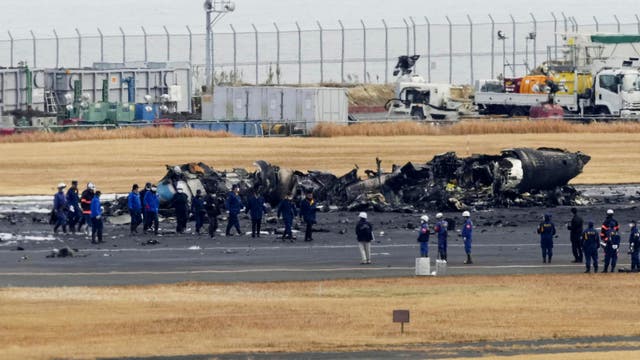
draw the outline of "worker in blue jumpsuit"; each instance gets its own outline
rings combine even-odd
[[[313,191],[307,191],[305,199],[302,200],[300,204],[300,215],[306,225],[305,234],[305,242],[313,241],[312,232],[313,234],[313,225],[317,222],[316,218],[317,206],[315,201],[313,197]]]
[[[636,221],[635,220],[631,222],[631,231],[629,239],[630,244],[629,247],[629,253],[631,256],[631,271],[638,272],[640,271],[640,232],[638,229]]]
[[[600,245],[599,239],[599,235],[596,229],[594,229],[594,222],[589,220],[587,229],[582,233],[581,238],[581,242],[583,254],[585,259],[586,269],[585,273],[590,273],[591,267],[591,262],[593,262],[594,273],[598,273],[598,249]]]
[[[282,238],[283,242],[287,239],[292,242],[294,241],[292,231],[293,220],[297,216],[297,212],[296,207],[292,200],[292,194],[290,193],[279,203],[277,211],[277,218],[282,217],[284,224],[284,232]]]
[[[229,214],[228,221],[225,233],[227,237],[232,236],[231,230],[234,226],[237,231],[238,235],[242,235],[241,231],[238,217],[243,207],[242,201],[239,195],[239,185],[233,185],[232,190],[228,194],[225,202],[225,206]]]
[[[544,221],[538,226],[537,233],[540,234],[540,243],[542,251],[543,263],[550,263],[553,255],[553,237],[555,236],[556,232],[555,226],[551,220],[551,215],[547,213],[544,217]]]
[[[473,224],[470,218],[470,211],[464,211],[462,215],[465,219],[465,221],[462,228],[461,233],[462,239],[463,237],[465,251],[467,258],[464,264],[473,264],[471,256],[473,226]]]
[[[53,210],[55,214],[56,218],[54,229],[54,233],[58,234],[57,233],[59,228],[62,227],[64,233],[67,234],[67,214],[68,206],[67,199],[65,195],[64,190],[66,188],[66,184],[62,183],[59,183],[57,189],[58,187],[58,192],[54,195]]]
[[[244,213],[249,213],[252,224],[252,238],[260,237],[261,227],[262,223],[262,219],[266,210],[265,205],[264,197],[260,195],[257,189],[254,189],[253,193],[249,198],[247,202],[247,206]]]
[[[196,194],[192,200],[192,208],[191,210],[193,214],[195,221],[196,234],[199,235],[204,224],[204,220],[207,213],[205,207],[205,203],[204,199],[202,195],[202,190],[196,190]]]
[[[103,212],[100,200],[101,193],[100,191],[96,191],[91,203],[92,240],[91,243],[94,244],[103,243],[103,221],[102,216]],[[97,240],[95,239],[97,234]]]
[[[68,221],[69,229],[71,233],[76,233],[76,225],[79,224],[82,214],[80,207],[80,198],[78,188],[78,180],[73,180],[71,186],[67,192],[66,195],[68,206]],[[79,231],[79,225],[78,228]]]
[[[448,226],[448,222],[443,219],[443,214],[439,212],[436,216],[437,222],[434,227],[434,233],[437,234],[438,242],[438,251],[440,260],[447,261],[447,248]]]
[[[132,187],[132,191],[129,193],[127,201],[130,215],[130,234],[133,235],[137,233],[137,228],[142,222],[142,204],[138,184],[134,184]]]
[[[612,274],[613,273],[617,264],[619,247],[621,242],[621,238],[618,231],[611,231],[609,241],[606,242],[604,248],[605,255],[604,264],[604,273],[607,273],[610,265]]]
[[[425,258],[429,256],[429,251],[428,246],[430,234],[430,229],[428,224],[429,218],[426,214],[421,217],[421,225],[419,231],[417,241],[420,245],[420,256]]]
[[[159,210],[159,198],[157,194],[157,187],[153,184],[149,191],[146,192],[144,198],[145,217],[146,227],[142,232],[146,234],[147,230],[150,230],[153,225],[155,235],[158,235],[159,225],[159,220],[158,216]]]

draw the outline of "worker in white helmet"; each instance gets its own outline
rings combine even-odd
[[[472,240],[473,224],[470,218],[471,216],[469,211],[464,211],[462,215],[465,219],[465,221],[462,228],[461,233],[464,243],[465,252],[467,256],[467,258],[464,264],[472,264],[471,252],[472,244]]]
[[[428,245],[430,233],[429,224],[428,226],[429,218],[427,215],[422,215],[420,221],[421,219],[421,224],[417,241],[420,243],[420,257],[429,257],[428,249]]]
[[[438,251],[440,260],[447,260],[447,251],[448,223],[443,217],[443,213],[437,213],[436,218],[437,222],[434,227],[434,233],[437,234],[438,240]]]
[[[64,233],[67,234],[67,215],[68,205],[66,197],[64,190],[66,188],[66,184],[60,182],[57,187],[58,191],[54,196],[53,209],[53,214],[55,215],[55,219],[54,233],[57,234],[59,227],[62,227]]]
[[[359,215],[359,221],[355,229],[361,255],[361,264],[371,264],[371,256],[370,245],[374,238],[372,225],[368,221],[368,216],[366,212],[361,212]]]
[[[187,227],[189,211],[189,196],[185,192],[185,187],[181,184],[176,185],[176,194],[174,194],[172,201],[172,205],[175,209],[176,221],[176,232],[179,234],[183,234]]]
[[[618,222],[614,218],[614,210],[610,209],[606,211],[606,217],[602,224],[600,234],[601,244],[604,249],[608,241],[610,240],[612,232],[619,232],[619,226]]]

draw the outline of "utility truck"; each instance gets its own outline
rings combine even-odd
[[[389,115],[407,115],[417,119],[442,120],[454,120],[458,118],[459,113],[467,113],[471,111],[473,106],[469,94],[473,91],[468,87],[447,84],[429,83],[421,76],[414,73],[415,64],[421,55],[412,56],[400,56],[393,75],[397,77],[395,87],[395,98],[391,99],[386,103],[385,107]]]
[[[605,56],[606,45],[614,45],[614,49],[618,46],[640,42],[640,35],[594,35],[569,37],[566,44],[561,50],[563,60],[548,60],[533,74],[521,78],[483,81],[476,82],[475,102],[481,114],[504,114],[514,116],[527,116],[533,108],[552,104],[556,109],[562,108],[563,113],[578,116],[586,116],[593,115],[607,117],[640,118],[640,70],[637,57],[628,57],[618,66],[612,66],[611,62],[614,58],[610,55]],[[548,55],[554,52],[549,48]]]

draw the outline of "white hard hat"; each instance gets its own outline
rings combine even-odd
[[[179,193],[180,192],[184,191],[184,189],[182,185],[177,185],[176,189]]]
[[[421,218],[421,222],[422,220],[425,224],[426,223],[429,221],[429,217],[427,215],[423,215]]]
[[[359,218],[365,219],[369,218],[368,217],[366,212],[362,212],[359,214]]]
[[[95,185],[92,183],[90,181],[87,185],[87,188],[91,190],[95,190]]]
[[[437,219],[441,219],[443,216],[443,214],[441,213],[437,213],[436,216]]]
[[[610,209],[607,210],[607,215],[612,215],[614,214],[614,210]]]
[[[462,214],[463,217],[469,217],[471,216],[469,211],[464,211]]]
[[[58,189],[63,188],[67,187],[66,186],[66,184],[64,183],[59,183],[58,185]]]

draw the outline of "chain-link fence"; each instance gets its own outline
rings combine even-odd
[[[234,81],[252,84],[379,83],[393,82],[392,72],[397,56],[418,54],[422,56],[415,70],[429,81],[463,84],[472,84],[474,80],[494,78],[501,73],[511,77],[521,74],[545,61],[548,56],[548,48],[562,44],[562,35],[568,33],[640,33],[640,18],[635,14],[635,22],[622,21],[616,16],[605,21],[594,16],[590,23],[579,23],[573,16],[551,14],[550,18],[538,19],[531,13],[525,20],[484,18],[478,19],[467,18],[467,22],[455,23],[447,19],[446,23],[432,23],[428,17],[411,17],[398,24],[363,22],[358,26],[346,26],[341,22],[330,26],[318,23],[313,26],[283,28],[275,24],[269,28],[253,26],[239,30],[232,25],[227,29],[217,28],[214,37],[214,68],[217,81]],[[125,63],[146,62],[188,62],[193,65],[197,83],[204,84],[205,35],[186,27],[180,32],[163,27],[163,31],[148,32],[144,27],[137,34],[119,29],[119,35],[106,35],[99,29],[94,33],[76,31],[75,36],[59,36],[56,32],[18,37],[8,31],[8,38],[0,40],[0,66],[15,66],[22,61],[34,68],[85,67],[97,62]]]

